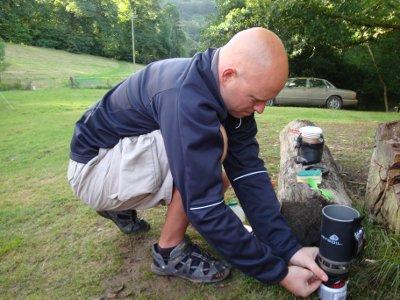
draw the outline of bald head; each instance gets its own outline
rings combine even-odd
[[[255,112],[262,113],[265,107],[266,101],[275,97],[283,87],[287,79],[288,73],[288,61],[286,52],[282,42],[276,34],[264,28],[256,27],[239,32],[224,46],[220,50],[218,64],[218,72],[220,87],[220,92],[229,112],[236,117],[241,117],[250,115]]]
[[[235,68],[239,76],[260,74],[265,79],[265,83],[278,92],[280,91],[286,81],[288,74],[288,64],[287,55],[283,44],[279,37],[271,31],[260,27],[255,27],[240,32],[233,36],[229,42],[221,48],[219,60],[219,71],[231,67]]]

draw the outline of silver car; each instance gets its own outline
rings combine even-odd
[[[325,107],[333,109],[340,109],[344,106],[353,106],[357,105],[358,101],[356,98],[356,92],[350,90],[338,89],[331,83],[325,79],[313,78],[289,78],[284,87],[275,99],[268,101],[267,105],[274,106],[272,105],[293,106],[314,106]]]

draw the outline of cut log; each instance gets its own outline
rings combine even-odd
[[[304,246],[318,245],[320,237],[321,210],[325,204],[332,203],[351,205],[351,200],[347,194],[336,164],[325,142],[321,162],[312,166],[318,165],[329,170],[328,174],[324,176],[321,183],[318,187],[328,191],[333,197],[332,201],[328,201],[318,190],[313,189],[306,183],[297,183],[296,173],[306,167],[296,163],[297,151],[295,147],[300,128],[306,126],[316,126],[312,122],[305,120],[296,120],[289,123],[280,133],[280,171],[278,181],[277,195],[281,205],[281,212],[291,227],[300,244]]]
[[[397,233],[400,233],[400,121],[393,122],[379,125],[376,131],[375,140],[375,147],[371,159],[369,172],[366,191],[366,201],[371,213],[377,220]]]

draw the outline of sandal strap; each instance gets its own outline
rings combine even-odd
[[[188,236],[185,236],[184,240],[173,249],[167,262],[156,252],[156,246],[153,246],[153,254],[154,262],[152,266],[153,272],[160,275],[173,275],[187,279],[196,282],[213,282],[221,280],[227,277],[230,272],[230,267],[222,261],[213,257],[208,253],[202,250],[191,242]]]

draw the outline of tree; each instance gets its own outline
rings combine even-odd
[[[186,41],[180,23],[179,13],[175,5],[170,4],[165,6],[165,9],[161,8],[159,0],[141,0],[133,3],[134,7],[132,9],[136,12],[137,18],[135,18],[135,46],[137,53],[137,62],[145,64],[157,60],[165,58],[180,56],[184,55],[183,43]]]
[[[184,52],[183,56],[191,56],[198,52],[200,47],[200,33],[207,23],[207,18],[215,13],[215,0],[161,0],[162,7],[165,9],[165,5],[169,3],[175,5],[178,9],[180,16],[180,22],[179,26],[185,34],[185,43],[183,47],[185,51]]]
[[[5,41],[66,50],[75,53],[84,53],[127,60],[132,60],[131,22],[134,15],[138,16],[134,19],[137,62],[146,63],[156,60],[185,54],[184,48],[185,36],[181,26],[179,13],[175,5],[168,5],[163,9],[160,5],[160,0],[51,0],[3,0],[0,12],[0,35]]]
[[[30,44],[32,40],[30,32],[30,25],[29,13],[36,10],[36,2],[27,0],[2,0],[0,12],[0,37],[6,41]]]
[[[1,82],[1,76],[3,72],[7,69],[8,65],[8,64],[5,60],[5,45],[2,39],[0,37],[0,84]]]
[[[202,48],[215,47],[221,46],[227,42],[232,35],[241,30],[245,28],[246,25],[243,22],[244,16],[236,20],[235,18],[237,15],[241,15],[243,9],[245,9],[246,0],[216,0],[217,14],[212,17],[207,27],[203,30],[201,34]]]
[[[184,56],[185,52],[183,46],[186,40],[186,38],[181,26],[180,22],[180,18],[178,10],[176,6],[172,4],[168,4],[163,7],[161,15],[159,16],[160,22],[160,31],[159,35],[160,45],[160,56],[163,57],[168,58]]]

